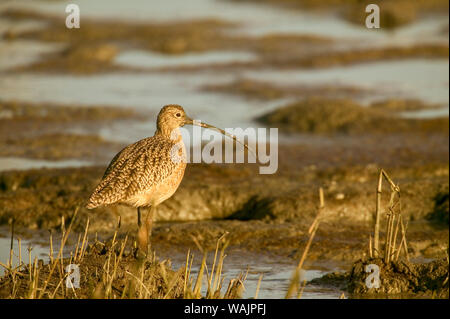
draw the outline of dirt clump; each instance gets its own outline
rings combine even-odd
[[[448,298],[449,289],[448,282],[449,266],[447,259],[436,260],[432,262],[415,264],[404,261],[394,261],[387,264],[382,259],[371,259],[367,260],[361,260],[355,263],[350,273],[348,291],[354,295],[377,294],[397,294],[418,293],[431,295],[436,294],[441,297]],[[366,266],[370,264],[376,264],[380,270],[380,288],[368,288],[365,282],[369,274],[366,271]]]
[[[75,159],[73,158],[84,159],[98,159],[107,157],[103,154],[110,154],[122,148],[123,144],[107,141],[97,135],[75,134],[62,133],[62,134],[53,133],[32,137],[18,139],[14,138],[0,139],[3,144],[0,150],[0,156],[52,160]]]
[[[439,133],[448,134],[449,125],[449,121],[448,117],[428,119],[413,119],[397,117],[377,109],[364,107],[357,103],[350,100],[340,99],[332,99],[310,98],[282,107],[257,118],[258,121],[264,124],[272,126],[276,126],[285,131],[290,132],[329,133],[333,133],[356,134],[366,132],[395,133],[393,132]]]
[[[431,213],[427,215],[428,219],[441,224],[449,226],[449,191],[448,187],[444,187],[444,189],[440,190],[434,197],[434,205],[433,209]]]
[[[400,297],[419,298],[448,298],[449,294],[449,285],[448,281],[449,271],[448,259],[437,259],[428,263],[411,263],[403,260],[386,263],[380,258],[364,258],[354,263],[350,271],[346,272],[333,272],[308,282],[309,285],[317,285],[337,288],[345,291],[349,293],[351,298],[373,298],[377,297],[390,298]],[[373,287],[369,288],[366,281],[370,280],[369,284],[375,284],[375,281],[368,277],[373,275],[373,268],[366,271],[366,267],[371,264],[379,266],[379,287]]]
[[[371,104],[370,107],[378,110],[390,112],[416,111],[421,110],[425,110],[436,109],[442,107],[442,105],[436,104],[428,104],[420,100],[414,99],[388,99],[386,100],[378,101]]]
[[[364,96],[373,93],[372,91],[354,86],[333,85],[320,85],[316,86],[300,85],[295,86],[279,85],[268,82],[243,78],[232,82],[223,84],[213,84],[202,87],[202,90],[223,93],[239,95],[254,99],[267,100],[279,99],[287,97],[307,98],[312,97],[327,97],[327,96],[336,98]]]
[[[104,139],[97,134],[102,128],[114,122],[133,122],[145,120],[148,116],[129,109],[107,106],[60,105],[44,103],[30,103],[15,101],[0,101],[0,156],[51,160],[78,159],[94,161],[106,160],[122,148],[123,144]],[[75,133],[83,130],[84,134]]]
[[[388,29],[393,29],[410,23],[415,21],[424,14],[430,14],[443,12],[447,12],[449,6],[448,1],[442,0],[433,0],[429,1],[425,0],[410,1],[406,0],[385,0],[379,4],[380,10],[380,27]],[[328,0],[324,1],[316,0],[264,0],[257,3],[263,4],[274,5],[295,9],[308,10],[320,10],[335,11],[343,18],[362,27],[365,27],[365,20],[369,13],[365,11],[366,6],[374,2],[368,1]],[[255,2],[255,0],[246,0]]]
[[[58,105],[50,103],[33,103],[11,100],[13,101],[0,101],[0,119],[2,126],[7,124],[6,121],[32,121],[59,122],[64,123],[81,121],[86,122],[95,121],[108,122],[119,119],[137,119],[142,116],[132,109],[98,105],[94,106],[84,105]]]

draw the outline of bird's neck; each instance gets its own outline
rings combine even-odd
[[[156,131],[155,134],[155,135],[159,135],[171,140],[172,141],[176,143],[182,141],[182,136],[180,131],[178,127],[177,128],[173,128],[165,126],[158,126]]]

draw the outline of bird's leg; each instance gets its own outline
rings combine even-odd
[[[156,208],[155,204],[154,206],[153,204],[146,215],[145,226],[147,230],[148,241],[149,245],[148,250],[149,252],[151,247],[151,242],[150,240],[152,232],[153,218],[154,211]]]
[[[146,214],[143,221],[141,213],[140,208],[137,209],[138,215],[138,257],[147,256],[150,250],[149,240],[151,236],[152,230],[153,219],[153,215],[155,208],[153,204]]]
[[[147,255],[148,253],[148,238],[149,238],[147,229],[146,224],[143,224],[142,221],[140,208],[138,206],[137,210],[138,214],[138,232],[137,236],[138,244],[137,256],[139,257],[143,257]]]
[[[137,210],[138,218],[137,216],[138,220],[138,227],[141,227],[142,224],[141,217],[140,207],[138,207]]]

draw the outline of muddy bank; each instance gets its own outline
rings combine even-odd
[[[66,28],[60,24],[60,18],[29,11],[17,10],[8,10],[1,13],[3,17],[10,19],[43,21],[47,23],[47,27],[30,31],[8,31],[3,37],[10,40],[21,39],[60,43],[68,45],[63,51],[42,56],[41,61],[11,69],[17,72],[61,72],[75,74],[89,74],[116,71],[190,71],[273,67],[282,68],[320,68],[395,59],[414,58],[449,58],[448,44],[427,44],[379,48],[342,50],[329,38],[310,35],[287,35],[277,34],[253,37],[231,35],[225,31],[240,27],[227,21],[215,20],[174,21],[169,23],[151,24],[137,24],[114,21],[92,21],[84,19],[82,28],[74,32],[67,32]],[[219,63],[200,65],[167,67],[148,69],[115,64],[117,54],[128,49],[141,49],[167,54],[182,54],[192,52],[223,51],[245,51],[255,53],[258,57],[252,61]]]
[[[82,105],[57,105],[50,103],[30,103],[18,101],[0,101],[0,118],[2,126],[7,125],[6,121],[27,122],[63,123],[78,122],[108,122],[120,119],[139,119],[143,114],[138,114],[135,110],[128,108],[124,108],[98,105],[94,106]]]
[[[26,138],[1,138],[0,143],[2,143],[0,150],[0,156],[11,157],[16,157],[36,159],[56,160],[73,159],[94,159],[98,160],[107,158],[108,154],[112,154],[125,146],[124,144],[107,141],[100,137],[95,135],[58,133],[49,134]]]
[[[331,47],[316,50],[310,53],[305,51],[292,55],[292,51],[283,52],[283,54],[267,55],[262,57],[256,61],[251,62],[237,62],[207,65],[182,66],[157,68],[156,71],[171,72],[189,72],[211,70],[217,71],[226,70],[240,70],[244,69],[253,70],[266,69],[270,67],[277,68],[283,70],[289,70],[294,68],[309,69],[318,69],[347,66],[380,61],[386,61],[410,59],[420,58],[433,59],[448,59],[449,55],[449,47],[445,44],[419,44],[421,45],[380,47],[365,49],[335,50]]]
[[[375,93],[374,91],[354,86],[334,85],[302,85],[290,86],[284,85],[282,86],[274,83],[243,78],[229,83],[206,85],[200,89],[205,91],[230,94],[243,96],[247,98],[263,100],[270,100],[284,98],[288,97],[305,98],[313,97],[354,98],[360,97]]]
[[[378,170],[376,165],[368,163],[373,157],[364,158],[356,151],[349,160],[354,165],[344,166],[345,161],[338,158],[333,167],[328,160],[322,163],[313,159],[325,158],[323,152],[337,155],[338,150],[350,156],[349,150],[336,143],[334,154],[331,147],[290,147],[279,149],[283,160],[276,175],[258,175],[256,167],[245,165],[192,164],[188,166],[184,180],[174,196],[159,206],[156,212],[153,239],[155,244],[170,247],[196,247],[196,242],[209,249],[214,249],[215,240],[226,231],[230,232],[229,238],[231,247],[266,252],[274,252],[283,256],[298,256],[308,236],[307,231],[317,212],[319,186],[324,187],[326,203],[325,218],[317,234],[318,243],[309,255],[312,260],[332,260],[347,261],[363,257],[374,218],[375,202],[375,188]],[[91,232],[97,232],[103,236],[110,236],[120,215],[122,223],[121,232],[136,231],[136,210],[123,206],[101,208],[90,211],[83,208],[86,200],[103,174],[104,167],[88,167],[76,169],[49,169],[2,172],[0,176],[0,224],[6,224],[14,217],[17,228],[59,230],[62,216],[68,221],[79,206],[78,220],[74,227],[75,231],[82,231],[89,217]],[[448,244],[448,228],[433,229],[425,218],[434,209],[436,195],[448,189],[448,155],[426,153],[395,150],[397,156],[385,155],[392,162],[384,167],[401,186],[403,213],[411,226],[409,230],[411,255],[432,257],[441,256],[440,244]],[[437,150],[435,146],[429,144],[430,149]],[[366,147],[370,144],[360,141]],[[305,159],[305,154],[313,156]],[[398,162],[392,163],[394,157]]]
[[[445,227],[445,225],[449,226],[449,189],[444,187],[441,191],[436,194],[434,198],[434,206],[432,212],[426,217],[430,220]]]
[[[306,99],[317,98],[334,100],[343,99],[355,99],[367,97],[373,97],[380,93],[376,90],[356,86],[335,84],[317,85],[280,85],[274,82],[257,80],[245,78],[241,78],[227,83],[206,85],[200,89],[209,92],[223,93],[234,95],[239,95],[249,99],[266,100],[273,100],[285,98],[291,98]],[[412,99],[390,98],[391,99],[382,100],[371,103],[368,107],[384,112],[390,113],[410,111],[431,110],[442,108],[444,105],[434,104],[430,104],[417,99]]]
[[[0,156],[38,159],[57,160],[72,159],[95,160],[99,161],[106,160],[124,146],[120,143],[106,140],[97,135],[100,130],[114,122],[125,121],[130,123],[145,120],[147,116],[130,109],[104,106],[84,106],[25,103],[16,101],[0,101]],[[81,130],[84,134],[73,133]]]
[[[344,290],[349,293],[351,298],[434,298],[447,299],[449,295],[449,285],[448,281],[449,269],[448,259],[439,259],[426,263],[413,263],[403,260],[387,263],[380,259],[372,259],[359,260],[354,263],[350,271],[343,273],[336,272],[328,274],[320,278],[312,280],[307,284],[334,287]],[[366,272],[366,268],[370,263],[379,266],[379,288],[367,288],[366,281],[371,272]]]
[[[408,214],[414,218],[421,218],[433,210],[434,198],[448,176],[448,136],[442,135],[399,134],[386,136],[378,135],[341,136],[325,137],[304,136],[306,142],[289,145],[279,145],[278,152],[279,158],[277,174],[271,175],[260,175],[256,164],[188,164],[185,176],[179,189],[171,199],[161,205],[156,219],[162,221],[211,219],[232,216],[239,219],[273,219],[286,220],[309,214],[314,211],[318,186],[325,187],[329,204],[344,208],[346,204],[359,205],[365,203],[372,204],[371,198],[378,168],[383,167],[404,185],[406,204],[411,200],[411,210]],[[23,225],[29,227],[55,227],[59,222],[59,214],[71,214],[77,205],[81,205],[102,176],[105,167],[89,167],[73,169],[53,169],[1,172],[2,200],[5,204],[0,209],[4,215],[20,214]],[[134,221],[134,211],[121,206],[117,211],[126,219],[129,214]],[[95,215],[110,214],[111,209],[97,209]],[[40,226],[36,219],[40,214],[47,224]],[[424,198],[417,198],[413,193],[420,189]],[[357,214],[361,218],[368,218],[363,214]],[[110,158],[103,161],[109,162]]]
[[[369,106],[381,111],[387,112],[391,111],[392,112],[415,111],[424,110],[429,110],[441,108],[443,107],[443,105],[435,104],[429,104],[417,99],[397,99],[393,98],[373,103]]]
[[[282,130],[290,132],[331,133],[358,134],[365,132],[382,133],[382,134],[403,132],[408,133],[426,134],[439,133],[448,135],[449,125],[449,121],[448,117],[428,119],[412,119],[396,117],[386,112],[386,109],[400,109],[420,107],[417,102],[405,101],[400,104],[387,101],[377,103],[369,107],[364,107],[357,103],[350,100],[334,99],[310,98],[280,108],[256,119],[265,125],[278,127]]]
[[[380,18],[380,25],[382,28],[393,29],[410,23],[415,21],[422,16],[426,14],[434,14],[448,11],[448,1],[442,0],[425,1],[425,0],[418,1],[398,0],[388,0],[379,4],[381,13]],[[263,3],[267,5],[273,5],[286,7],[295,9],[318,10],[328,11],[332,10],[338,13],[347,20],[363,27],[365,26],[365,20],[368,14],[365,11],[366,6],[372,2],[368,1],[357,1],[335,0],[322,1],[314,0],[264,0],[257,3]],[[256,0],[245,0],[254,2]]]
[[[440,14],[443,12],[448,12],[449,6],[448,1],[439,0],[425,1],[389,0],[380,4],[380,28],[394,29],[414,22],[424,16],[432,14]],[[368,1],[364,1],[361,3],[356,4],[343,13],[343,17],[347,20],[361,26],[365,26],[365,22],[367,15],[365,11],[366,6],[371,3]]]
[[[49,71],[66,72],[78,74],[89,74],[97,72],[124,70],[133,70],[133,68],[121,67],[113,63],[114,57],[124,47],[145,49],[170,54],[176,54],[209,50],[217,48],[217,44],[221,39],[219,30],[231,25],[221,21],[207,20],[158,24],[136,24],[117,21],[94,21],[86,19],[83,22],[83,27],[74,32],[67,32],[66,28],[60,24],[60,18],[31,11],[17,10],[9,10],[2,12],[2,17],[18,20],[32,20],[45,21],[48,26],[41,29],[16,33],[11,31],[6,33],[4,37],[9,40],[20,39],[31,39],[49,42],[61,42],[67,44],[67,48],[61,52],[45,56],[42,61],[17,69],[23,71]]]
[[[200,269],[194,262],[193,254],[188,251],[184,262],[176,271],[172,267],[171,259],[160,260],[153,248],[146,258],[137,252],[135,243],[128,235],[116,237],[116,234],[107,241],[91,240],[92,244],[89,244],[88,223],[83,236],[79,235],[77,244],[67,248],[68,239],[71,235],[73,219],[63,233],[61,242],[56,241],[56,249],[50,246],[48,254],[49,258],[47,263],[36,257],[31,261],[31,255],[23,257],[28,257],[28,262],[21,259],[20,250],[17,259],[17,266],[12,267],[10,263],[0,265],[6,269],[4,276],[0,277],[0,298],[57,299],[63,298],[86,299],[122,299],[126,298],[137,299],[229,299],[242,298],[244,290],[244,283],[247,277],[244,269],[238,274],[226,279],[224,274],[223,265],[227,243],[222,238],[217,241],[216,253],[213,260],[209,261],[206,257],[201,261]],[[71,271],[78,272],[78,279],[71,279],[75,289],[67,286],[66,278]],[[216,266],[211,267],[209,272],[204,270],[211,266],[210,261]],[[66,268],[75,265],[77,269],[70,269]],[[70,249],[70,254],[66,251]],[[66,258],[62,256],[71,256]]]

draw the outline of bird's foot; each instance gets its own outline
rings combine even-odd
[[[151,264],[154,260],[154,256],[153,252],[150,248],[146,249],[144,249],[137,247],[134,251],[134,256],[137,260],[150,262]]]
[[[134,251],[134,257],[138,260],[145,260],[147,257],[147,253],[145,253],[142,249],[136,248]]]

